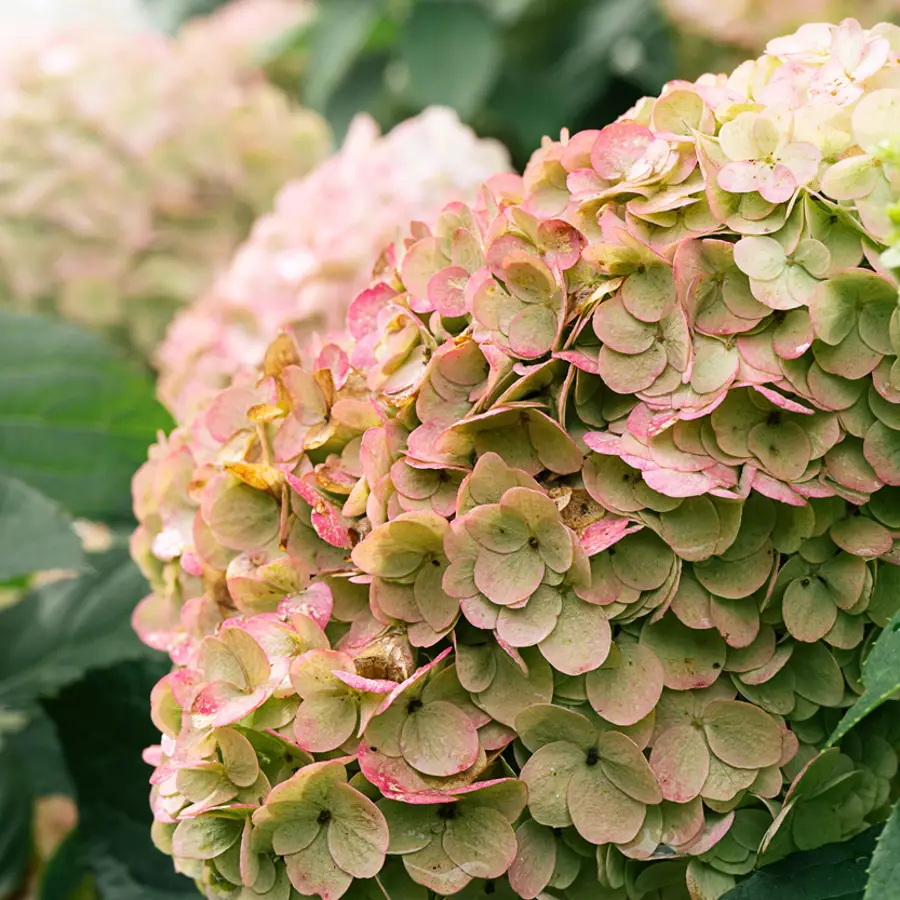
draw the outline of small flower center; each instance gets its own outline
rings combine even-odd
[[[423,702],[419,698],[415,698],[410,700],[407,706],[407,711],[409,714],[413,714],[423,707]]]
[[[599,760],[599,755],[597,750],[595,747],[591,747],[587,752],[586,757],[586,764],[589,766],[593,766],[597,764]]]
[[[528,541],[528,545],[533,549],[537,549],[539,545],[538,539],[535,537],[531,537]]]
[[[332,816],[330,810],[322,810],[317,817],[317,821],[319,825],[324,825],[331,821]]]

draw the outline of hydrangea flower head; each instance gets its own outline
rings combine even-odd
[[[327,126],[317,114],[293,107],[258,75],[248,76],[237,59],[195,53],[189,41],[100,29],[35,34],[15,43],[5,42],[0,84],[0,141],[4,160],[3,199],[0,209],[0,304],[28,311],[53,312],[107,331],[147,356],[155,348],[175,310],[198,294],[222,267],[285,179],[308,170],[327,154],[330,141]]]
[[[272,212],[258,220],[248,241],[241,247],[231,265],[208,294],[176,318],[158,355],[161,397],[180,421],[196,412],[243,367],[255,368],[261,361],[266,347],[285,325],[302,335],[315,328],[326,332],[342,330],[350,301],[367,283],[373,266],[384,248],[410,220],[432,221],[449,200],[472,200],[482,180],[509,167],[508,155],[497,142],[478,139],[449,109],[435,107],[380,136],[375,121],[362,114],[354,120],[341,150],[303,179],[291,181],[279,193]]]
[[[296,327],[279,333],[256,370],[245,369],[192,420],[156,445],[133,487],[139,527],[132,546],[154,588],[134,616],[144,641],[169,652],[175,665],[151,698],[162,741],[149,750],[156,842],[208,897],[514,897],[548,900],[717,900],[762,862],[852,836],[887,817],[896,785],[900,729],[887,708],[829,749],[829,734],[863,690],[859,673],[869,648],[900,607],[900,312],[890,244],[900,187],[895,153],[900,74],[896,30],[844,24],[804,30],[726,78],[673,83],[608,127],[543,143],[523,175],[490,178],[472,205],[452,201],[427,225],[415,221],[382,255],[367,284],[349,303],[346,335],[301,346]]]

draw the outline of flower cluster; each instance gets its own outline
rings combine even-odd
[[[30,311],[51,311],[111,333],[146,355],[155,347],[175,309],[202,292],[214,272],[221,269],[285,179],[304,173],[328,153],[330,138],[324,121],[312,112],[294,108],[259,76],[249,77],[240,60],[195,53],[191,42],[170,41],[160,36],[93,29],[37,36],[6,47],[0,74],[0,187],[0,304]]]
[[[362,114],[355,119],[341,150],[305,178],[288,183],[277,197],[274,211],[260,219],[230,267],[210,292],[176,318],[158,354],[161,398],[181,422],[191,418],[242,369],[258,367],[266,347],[284,326],[301,336],[313,329],[329,331],[342,328],[350,300],[364,287],[382,250],[410,220],[432,221],[447,202],[472,199],[482,180],[509,167],[507,152],[495,141],[478,139],[450,109],[435,107],[401,124],[381,138],[375,121]]]
[[[822,753],[840,714],[861,693],[860,666],[870,645],[900,606],[900,320],[895,279],[881,261],[900,180],[886,153],[900,109],[900,30],[846,23],[800,29],[730,76],[673,83],[608,127],[544,142],[523,175],[491,178],[474,206],[451,202],[429,228],[417,223],[392,247],[348,311],[348,337],[304,354],[290,330],[273,340],[255,377],[241,375],[191,424],[158,443],[135,481],[135,554],[154,586],[134,615],[138,633],[176,663],[154,692],[152,711],[163,741],[151,751],[156,841],[210,898],[429,896],[636,900],[716,900],[758,861],[849,836],[884,818],[897,785],[897,716],[878,717]]]
[[[837,21],[848,15],[858,15],[862,25],[868,27],[884,21],[898,21],[900,10],[899,0],[870,0],[862,6],[849,0],[796,0],[790,3],[781,3],[776,0],[662,0],[663,11],[676,29],[676,45],[682,64],[692,71],[718,71],[722,67],[730,68],[749,54],[761,52],[769,40],[798,28],[804,23]]]

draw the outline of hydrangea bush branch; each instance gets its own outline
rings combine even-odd
[[[715,900],[762,861],[852,836],[886,817],[896,793],[898,722],[885,710],[825,753],[830,731],[862,691],[860,670],[869,647],[900,606],[900,384],[898,288],[885,251],[900,183],[893,156],[900,119],[900,29],[806,26],[728,76],[673,83],[608,127],[544,142],[523,174],[490,178],[474,204],[450,203],[430,227],[417,223],[387,250],[370,283],[350,304],[347,337],[304,350],[290,331],[275,338],[255,376],[237,378],[190,424],[159,441],[133,485],[138,528],[132,547],[154,587],[133,620],[145,643],[170,654],[175,666],[151,698],[162,742],[149,750],[156,841],[210,898],[520,897],[547,900]]]
[[[6,43],[0,79],[0,144],[4,161],[0,207],[0,305],[27,311],[53,312],[107,332],[149,357],[176,309],[195,297],[223,267],[285,180],[305,173],[328,154],[331,135],[318,114],[295,107],[239,58],[199,51],[203,25],[196,25],[185,39],[103,30],[54,32]]]
[[[304,178],[288,183],[278,195],[273,212],[261,218],[227,270],[207,294],[176,317],[158,354],[161,397],[179,422],[188,420],[243,369],[252,374],[262,361],[266,346],[286,326],[295,332],[304,344],[310,330],[341,331],[350,301],[367,285],[374,264],[384,249],[412,219],[431,223],[447,202],[473,199],[480,184],[492,174],[509,169],[509,156],[497,141],[478,139],[450,109],[434,107],[380,137],[376,122],[363,114],[354,119],[341,150]]]

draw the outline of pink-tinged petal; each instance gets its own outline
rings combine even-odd
[[[813,415],[816,411],[797,402],[770,388],[760,385],[751,385],[751,387],[775,405],[788,411],[806,415]]]
[[[408,795],[426,795],[433,796],[434,790],[400,757],[389,757],[371,747],[363,740],[359,745],[358,762],[362,773],[366,779],[383,793],[385,797],[402,800]],[[418,802],[434,802],[432,799]]]
[[[626,175],[634,164],[643,157],[649,144],[653,141],[653,133],[645,126],[635,122],[623,121],[608,125],[599,132],[591,150],[591,164],[600,177],[612,181],[620,180]]]
[[[619,649],[618,664],[613,667],[600,668],[588,673],[585,682],[588,700],[595,711],[608,722],[621,727],[635,725],[650,714],[656,706],[663,691],[665,674],[662,663],[652,650],[638,643],[620,643]]]
[[[357,726],[359,715],[357,700],[351,695],[333,696],[322,694],[316,694],[300,704],[293,722],[293,733],[299,746],[310,753],[327,752],[335,750],[351,737]]]
[[[409,715],[403,725],[400,739],[403,756],[417,771],[430,776],[445,777],[458,774],[470,768],[477,761],[480,745],[476,729],[465,712],[448,701],[438,700],[426,704],[417,711]]]
[[[581,544],[588,556],[592,556],[609,548],[626,536],[642,529],[644,525],[633,523],[629,519],[606,517],[604,519],[588,526],[580,535]]]
[[[506,554],[496,553],[481,547],[474,571],[474,579],[479,590],[492,601],[500,605],[510,605],[526,599],[536,590],[544,575],[545,566],[538,553],[529,551],[527,547],[522,551]]]
[[[796,185],[800,186],[808,184],[818,173],[822,155],[820,150],[813,144],[805,142],[793,142],[784,147],[777,155],[779,162],[791,171]]]
[[[734,820],[735,812],[730,812],[722,816],[707,812],[705,825],[701,832],[691,841],[679,847],[679,851],[694,856],[698,856],[709,851],[728,833]]]
[[[678,803],[685,803],[698,797],[709,774],[710,760],[709,751],[701,731],[693,725],[674,725],[662,733],[654,743],[650,758],[650,765],[657,777],[664,799]]]
[[[771,203],[783,203],[790,200],[798,186],[798,182],[790,168],[784,165],[776,164],[773,168],[762,175],[758,181],[758,191],[763,198]]]
[[[788,486],[766,474],[757,470],[753,478],[752,487],[762,495],[793,506],[807,506],[806,500]]]
[[[350,305],[347,318],[347,325],[352,336],[357,339],[361,339],[371,335],[375,332],[379,312],[393,297],[397,296],[397,292],[387,284],[383,282],[360,293]]]
[[[602,607],[585,602],[573,594],[567,594],[553,630],[539,645],[540,652],[556,670],[568,675],[577,675],[597,669],[607,658],[611,645],[611,631],[607,617]]]
[[[433,660],[425,666],[419,668],[414,672],[404,681],[398,685],[392,691],[388,696],[388,705],[392,704],[405,690],[425,677],[447,657],[453,650],[449,647],[444,650]]]
[[[204,422],[213,438],[222,443],[227,441],[240,430],[249,426],[247,411],[254,405],[260,403],[263,399],[259,392],[251,387],[233,387],[219,393],[205,414]]]
[[[448,266],[433,274],[427,284],[427,296],[433,309],[445,317],[457,317],[465,315],[466,311],[465,298],[465,289],[469,279],[469,273],[463,268],[459,266]]]
[[[157,767],[162,764],[163,757],[161,745],[153,745],[146,748],[142,751],[142,760],[150,766]]]
[[[380,679],[372,679],[341,670],[333,670],[332,674],[349,686],[355,690],[373,693],[387,694],[394,690],[397,686],[397,682]]]
[[[679,472],[668,469],[657,469],[644,471],[644,479],[647,485],[654,490],[669,497],[680,498],[699,496],[709,492],[713,484],[707,475],[702,472]]]
[[[500,609],[489,601],[481,594],[468,598],[460,598],[460,609],[467,620],[477,628],[485,630],[493,630],[496,626]]]
[[[314,370],[327,370],[331,373],[335,386],[338,390],[344,386],[350,369],[348,355],[338,344],[330,343],[323,347],[316,358],[314,365]]]
[[[606,455],[620,456],[621,452],[622,442],[621,436],[606,432],[587,432],[583,437],[584,443],[593,451]]]
[[[558,358],[570,363],[577,368],[590,374],[598,374],[599,372],[596,356],[589,355],[578,348],[573,349],[558,351],[553,354],[553,358]]]
[[[271,695],[271,691],[263,688],[247,694],[228,682],[220,682],[206,685],[195,698],[191,711],[195,724],[201,727],[221,727],[237,722],[255,710]]]
[[[537,235],[539,243],[543,249],[545,258],[549,263],[554,264],[563,270],[571,268],[578,260],[587,242],[583,235],[569,223],[559,219],[549,219],[544,221],[539,225]]]
[[[515,355],[524,359],[537,359],[549,351],[553,344],[558,327],[557,319],[553,311],[540,304],[531,304],[514,316],[509,325],[509,347]]]
[[[277,614],[282,617],[288,618],[296,613],[304,615],[313,620],[319,627],[324,629],[330,621],[333,609],[333,598],[331,590],[326,582],[314,582],[303,592],[286,596],[278,605]]]
[[[738,161],[728,163],[719,171],[717,176],[719,187],[731,193],[746,193],[757,191],[760,183],[768,171],[768,167],[765,163],[757,161]]]

